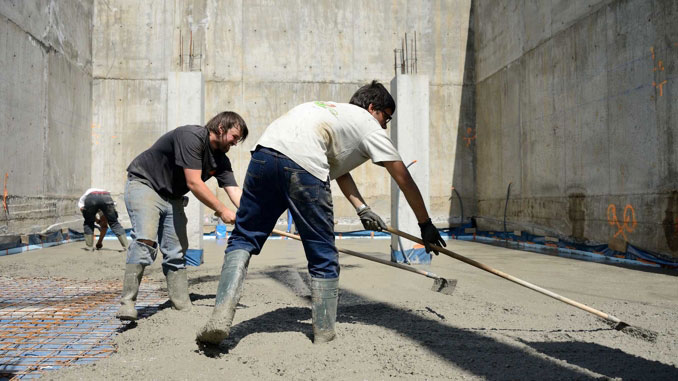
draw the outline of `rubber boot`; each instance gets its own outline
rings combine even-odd
[[[338,278],[329,279],[311,278],[312,304],[313,343],[324,343],[334,340],[336,336],[335,331],[335,326],[338,298]]]
[[[129,245],[127,239],[125,235],[121,235],[117,237],[121,245],[123,250],[121,251],[125,251],[127,250]]]
[[[93,234],[86,234],[84,235],[86,247],[87,251],[94,251],[94,246],[93,244],[94,238]]]
[[[217,291],[215,307],[210,319],[199,331],[196,338],[199,342],[217,345],[229,336],[231,327],[235,313],[236,307],[241,296],[249,262],[250,254],[244,250],[235,250],[226,254]]]
[[[167,272],[166,276],[169,298],[175,310],[190,310],[192,306],[188,291],[187,269],[183,268],[174,271],[170,270]]]
[[[139,287],[144,271],[144,266],[140,264],[127,264],[125,268],[125,272],[123,284],[123,290],[120,302],[121,306],[116,314],[116,317],[121,320],[137,320],[137,312],[135,308],[135,303],[137,296]]]

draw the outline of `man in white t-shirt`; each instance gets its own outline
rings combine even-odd
[[[128,244],[125,230],[118,221],[118,214],[115,208],[115,204],[108,190],[96,188],[89,188],[81,197],[78,202],[78,207],[82,214],[84,219],[83,227],[86,247],[87,251],[94,251],[93,235],[95,223],[99,223],[100,233],[96,247],[97,251],[103,247],[102,242],[109,225],[118,238],[123,250],[127,250]]]
[[[427,252],[431,251],[431,244],[444,246],[445,242],[431,222],[420,192],[385,130],[395,108],[395,102],[383,85],[375,81],[355,92],[349,104],[317,101],[301,104],[271,123],[254,147],[244,183],[243,193],[236,217],[235,227],[229,239],[212,317],[198,333],[197,340],[203,343],[217,344],[228,337],[251,255],[258,255],[276,222],[286,208],[290,211],[303,242],[311,278],[314,343],[332,341],[335,337],[334,325],[336,317],[339,268],[338,253],[334,243],[333,208],[329,180],[336,180],[342,192],[355,208],[365,228],[379,231],[387,227],[381,218],[366,205],[349,172],[369,159],[386,168],[404,194],[418,220]]]

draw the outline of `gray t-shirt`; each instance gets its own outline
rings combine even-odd
[[[360,107],[351,104],[315,101],[299,105],[269,125],[254,147],[261,146],[274,149],[284,154],[321,181],[335,179],[357,167],[369,159],[376,163],[387,161],[403,161],[386,132],[369,112]]]
[[[138,155],[130,164],[127,169],[128,173],[133,177],[139,178],[150,186],[160,195],[171,198],[177,198],[183,196],[189,191],[183,170],[184,168],[201,170],[201,178],[204,182],[214,176],[217,180],[219,187],[230,186],[237,186],[230,161],[224,152],[212,150],[209,144],[209,131],[205,127],[197,125],[188,125],[180,127],[168,132],[162,136],[147,150]]]

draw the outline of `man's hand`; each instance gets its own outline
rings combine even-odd
[[[215,216],[219,217],[223,222],[229,224],[233,224],[235,223],[236,215],[234,212],[227,208],[222,208],[219,212],[215,212]]]
[[[445,242],[440,235],[437,229],[432,223],[430,218],[424,222],[418,224],[421,230],[421,235],[424,242],[425,250],[428,253],[432,251],[437,255],[440,254],[431,247],[431,245],[435,245],[445,247],[446,243]]]
[[[380,231],[387,229],[387,226],[379,216],[371,210],[369,206],[364,206],[364,208],[358,212],[358,214],[365,229],[369,230]]]

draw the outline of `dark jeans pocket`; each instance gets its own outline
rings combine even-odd
[[[284,169],[289,179],[288,184],[289,188],[288,190],[291,199],[303,202],[317,202],[318,198],[319,190],[322,184],[319,180],[305,170],[286,167]]]
[[[245,179],[243,185],[243,191],[248,191],[252,192],[263,186],[265,176],[266,166],[267,164],[265,160],[260,160],[252,158],[248,166]]]
[[[266,164],[265,160],[256,159],[253,157],[250,161],[247,171],[246,176],[247,176],[259,179],[264,177],[264,172]]]

